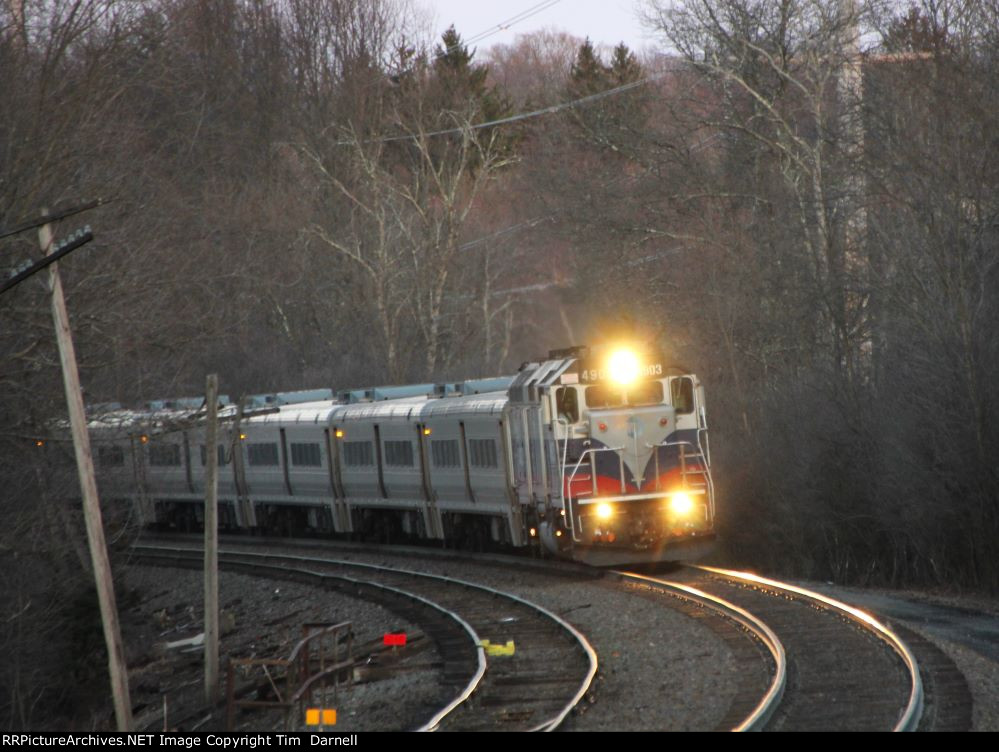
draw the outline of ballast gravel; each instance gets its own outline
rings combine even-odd
[[[315,555],[445,575],[474,582],[522,597],[558,614],[586,636],[599,656],[599,669],[592,691],[561,728],[580,731],[643,730],[684,731],[717,729],[738,691],[732,678],[738,668],[727,644],[702,622],[676,610],[676,600],[637,587],[577,574],[547,574],[537,568],[527,570],[468,561],[360,553],[331,550],[271,547],[269,551],[276,554]],[[506,643],[504,635],[482,635],[493,642]]]
[[[589,695],[563,726],[563,730],[716,730],[734,698],[736,662],[727,644],[700,620],[671,607],[671,599],[613,581],[453,559],[317,546],[267,546],[270,552],[320,556],[409,568],[478,582],[524,597],[559,614],[586,635],[599,655],[599,672]],[[133,704],[139,729],[220,730],[224,727],[224,705],[208,710],[203,702],[202,647],[165,649],[165,643],[195,637],[201,630],[202,576],[197,571],[131,566],[118,585]],[[241,657],[285,657],[299,636],[302,623],[351,620],[358,645],[389,631],[417,632],[418,628],[378,605],[304,585],[224,572],[220,575],[223,632],[220,654]],[[947,602],[918,593],[867,591],[818,585],[850,602],[870,606],[907,624],[946,652],[965,675],[974,698],[974,730],[999,730],[999,665],[979,626],[996,604],[968,604],[964,598],[953,598],[954,607],[972,608],[979,614],[963,634],[959,620],[948,636],[927,616],[910,609]],[[417,656],[403,671],[337,691],[337,731],[400,730],[415,728],[447,700],[447,691],[440,685],[439,656],[432,649]],[[237,730],[280,730],[284,725],[283,714],[259,712],[238,715]],[[292,717],[289,728],[308,730]],[[505,643],[501,634],[487,637]]]
[[[673,600],[637,587],[573,574],[555,574],[488,564],[330,551],[328,556],[452,576],[481,583],[525,598],[562,616],[590,640],[599,657],[599,670],[591,691],[562,728],[571,731],[644,730],[714,730],[726,714],[736,691],[731,678],[737,667],[727,644],[700,621],[675,609]],[[132,653],[147,653],[131,671],[131,683],[146,690],[132,699],[146,706],[140,718],[144,728],[164,723],[154,692],[166,693],[168,709],[167,726],[188,730],[222,728],[224,707],[211,714],[200,709],[201,649],[186,654],[163,650],[162,643],[193,636],[201,630],[202,576],[196,571],[132,566],[124,583],[141,599],[125,616],[123,631]],[[383,607],[305,585],[224,572],[219,576],[224,628],[227,617],[235,621],[235,631],[222,637],[221,654],[242,657],[282,657],[290,652],[304,622],[352,621],[357,644],[388,631],[416,631],[418,626],[405,623]],[[425,653],[416,668],[379,681],[340,689],[336,696],[337,731],[414,729],[446,701],[438,673]],[[281,730],[284,722],[280,713],[240,714],[237,730]],[[300,548],[270,549],[273,553],[311,555]],[[505,645],[504,634],[483,636]],[[289,727],[306,731],[300,722]]]
[[[222,703],[213,709],[203,703],[203,644],[196,641],[203,628],[203,577],[198,571],[132,565],[116,588],[122,601],[122,632],[125,639],[136,728],[146,730],[225,730],[225,668],[221,674]],[[220,655],[223,668],[228,658],[286,659],[302,636],[303,624],[351,622],[355,647],[380,640],[386,632],[418,633],[417,626],[376,604],[306,585],[222,571],[219,578],[221,623]],[[330,689],[324,706],[337,710],[337,730],[410,730],[425,721],[442,704],[447,692],[439,685],[438,654],[432,646],[403,663],[404,670],[390,677],[337,689],[335,699]],[[281,730],[286,726],[285,714],[280,711],[254,710],[237,713],[234,731]],[[286,720],[289,729],[308,730],[296,711]],[[194,638],[196,645],[171,647],[167,644]]]

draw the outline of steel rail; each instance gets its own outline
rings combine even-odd
[[[244,552],[228,551],[234,555],[318,562],[383,572],[401,574],[444,582],[480,591],[516,602],[539,613],[553,621],[569,633],[576,641],[586,656],[589,665],[587,673],[573,697],[555,716],[531,728],[530,731],[551,731],[556,729],[585,695],[589,689],[597,671],[598,663],[597,654],[585,636],[569,623],[548,609],[514,594],[477,583],[442,575],[367,563],[317,557],[304,557],[288,554],[270,554],[259,552]]]
[[[472,626],[458,614],[423,596],[384,584],[347,576],[309,570],[289,568],[263,564],[258,566],[259,569],[267,569],[282,573],[302,574],[323,580],[334,579],[356,585],[367,586],[395,594],[408,599],[417,601],[441,613],[456,622],[469,635],[477,655],[477,669],[465,687],[446,705],[438,711],[416,731],[434,731],[442,720],[467,700],[479,686],[485,674],[487,663],[481,638]],[[157,553],[184,554],[199,553],[198,549],[179,547],[153,546],[146,544],[133,545],[133,550],[146,551]],[[188,556],[183,558],[190,560],[198,560]]]
[[[586,655],[589,665],[588,672],[574,696],[555,717],[529,730],[534,731],[553,731],[558,728],[571,711],[575,708],[589,690],[597,671],[598,661],[596,652],[592,645],[584,635],[572,625],[553,612],[537,604],[533,604],[509,593],[508,596],[526,605],[531,606],[557,623],[569,632],[577,641]]]
[[[725,618],[735,621],[763,643],[775,661],[774,675],[766,692],[748,716],[733,728],[733,732],[761,731],[779,705],[785,690],[787,678],[787,661],[784,647],[777,635],[767,624],[749,611],[719,597],[693,587],[672,581],[630,572],[614,571],[615,575],[624,580],[666,591],[672,596],[694,601],[703,606],[722,613]]]
[[[910,690],[908,702],[898,721],[892,730],[896,732],[907,732],[917,730],[921,719],[924,705],[924,693],[918,664],[914,655],[902,639],[886,625],[870,614],[836,599],[802,587],[774,580],[751,573],[692,564],[691,567],[716,575],[746,582],[763,585],[770,588],[795,594],[813,601],[824,608],[844,614],[850,619],[868,629],[889,645],[902,660],[910,674]]]
[[[259,559],[273,559],[310,563],[317,563],[402,575],[443,582],[480,591],[512,601],[531,609],[553,621],[572,636],[587,658],[588,669],[575,694],[555,715],[530,729],[530,731],[551,731],[556,729],[589,691],[598,668],[598,660],[596,652],[586,637],[567,621],[551,611],[522,597],[484,585],[448,576],[368,563],[321,557],[308,557],[291,554],[273,554],[253,551],[246,552],[228,549],[219,550],[221,554]],[[446,715],[451,712],[453,708],[433,719],[419,730],[435,730]],[[480,638],[476,643],[481,661],[484,654]],[[182,548],[176,550],[199,551],[195,548]],[[470,696],[471,691],[461,701]]]

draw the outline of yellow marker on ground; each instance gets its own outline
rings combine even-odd
[[[306,710],[306,716],[305,721],[307,726],[331,726],[336,725],[337,719],[337,711],[333,709],[310,708]]]
[[[511,656],[515,654],[515,645],[513,641],[507,641],[505,645],[499,644],[493,644],[487,640],[483,640],[482,646],[488,655],[495,656]]]

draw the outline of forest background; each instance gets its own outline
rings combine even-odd
[[[62,236],[89,223],[97,240],[61,264],[87,402],[135,405],[154,398],[198,395],[211,371],[229,394],[454,379],[510,373],[550,349],[626,336],[653,343],[706,384],[723,555],[729,564],[846,583],[999,591],[999,439],[996,374],[999,363],[999,7],[996,0],[925,0],[915,5],[875,0],[647,0],[640,8],[660,43],[640,56],[547,30],[481,53],[463,44],[460,29],[430,40],[423,19],[403,0],[3,0],[0,4],[0,231],[42,212],[102,197],[104,205],[56,226]],[[23,728],[53,703],[78,708],[88,682],[58,683],[53,673],[69,660],[81,676],[100,678],[104,662],[79,646],[100,643],[80,518],[47,469],[66,443],[49,434],[66,412],[48,298],[34,279],[0,298],[0,624],[0,716],[5,727]],[[0,269],[5,273],[40,255],[33,232],[0,238]]]

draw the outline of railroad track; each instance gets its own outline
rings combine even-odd
[[[799,587],[746,573],[702,567],[685,567],[669,578],[653,577],[632,572],[613,572],[622,581],[667,594],[688,604],[686,612],[693,616],[692,607],[713,616],[713,628],[739,657],[740,672],[759,673],[761,657],[768,680],[763,687],[754,686],[752,677],[736,696],[718,729],[738,731],[773,730],[846,730],[913,731],[918,728],[923,708],[923,687],[917,660],[901,636],[874,617],[847,604]],[[747,639],[756,649],[744,650]],[[728,630],[718,622],[728,622]]]
[[[584,636],[561,617],[528,600],[482,585],[450,577],[405,569],[323,557],[265,553],[224,548],[219,553],[220,567],[276,577],[307,578],[364,598],[371,598],[419,625],[434,640],[443,658],[444,683],[457,691],[419,730],[515,730],[548,731],[556,729],[586,694],[597,671],[597,655]],[[182,566],[202,566],[200,548],[141,544],[132,549],[143,560]],[[485,643],[501,646],[496,657],[486,655]]]
[[[774,658],[773,679],[765,695],[741,728],[748,730],[829,730],[916,731],[923,709],[923,689],[917,660],[900,636],[872,616],[839,601],[805,589],[747,573],[704,567],[686,567],[669,580],[626,572],[617,573],[621,577],[673,592],[692,594],[696,598],[718,599],[766,623],[770,638],[764,639],[756,626],[746,628],[769,649]],[[773,640],[781,645],[780,651],[774,651]]]
[[[770,679],[761,696],[750,687],[739,693],[718,729],[741,732],[762,730],[776,710],[785,692],[787,676],[787,663],[786,652],[780,639],[768,625],[756,615],[728,600],[691,585],[631,572],[613,572],[620,580],[655,592],[662,593],[708,612],[717,620],[736,625],[736,631],[714,628],[736,653],[742,653],[740,662],[747,673],[753,671],[750,665],[760,657],[753,652],[747,653],[740,651],[741,643],[747,639],[758,644],[769,658],[768,665]]]
[[[641,588],[649,598],[670,595],[673,609],[702,620],[729,645],[739,669],[733,680],[738,690],[718,730],[917,730],[925,700],[919,664],[906,642],[914,637],[906,631],[904,638],[873,617],[846,604],[794,586],[744,573],[688,566],[661,578],[632,572],[590,573],[593,582],[605,587]],[[535,632],[500,615],[509,613],[496,605],[497,595],[479,595],[494,601],[469,600],[474,585],[438,575],[335,559],[328,550],[305,556],[244,553],[244,560],[329,569],[353,567],[353,575],[403,590],[415,590],[465,618],[479,645],[483,639],[516,644],[515,656],[492,659],[477,686],[438,721],[426,727],[481,729],[513,728],[554,729],[590,688],[597,656],[590,657],[588,669],[576,668],[575,692],[568,691],[572,681],[559,673],[565,668],[566,652],[546,653],[552,643],[543,630]],[[930,646],[916,641],[931,700],[922,729],[970,727],[966,685],[951,661]],[[556,566],[566,572],[545,574],[547,567],[536,561],[496,556],[483,557],[430,551],[360,551],[354,546],[352,556],[416,556],[447,570],[463,559],[475,566],[500,566],[531,571],[531,581],[564,575],[578,566]],[[957,702],[941,693],[934,708],[931,688],[957,682],[966,689]],[[575,639],[575,658],[594,649]],[[440,596],[441,583],[451,582],[451,601]],[[538,699],[529,706],[516,705],[525,695]],[[276,543],[296,550],[301,547],[286,539]],[[471,673],[466,655],[464,667],[451,675]],[[530,656],[538,660],[518,665],[516,659]],[[315,542],[305,542],[301,548],[316,549]],[[549,626],[561,620],[549,613]],[[460,641],[467,646],[472,638],[466,635]],[[561,626],[564,644],[568,632]]]

